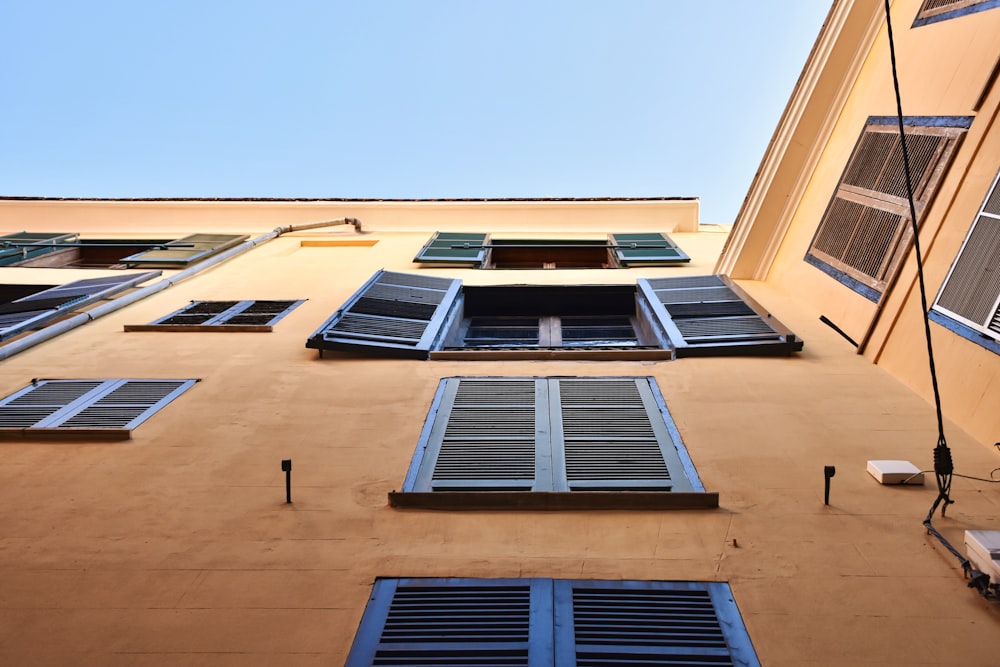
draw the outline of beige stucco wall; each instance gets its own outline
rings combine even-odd
[[[763,665],[993,665],[1000,650],[997,610],[966,589],[956,563],[920,526],[935,490],[880,487],[863,471],[868,458],[908,459],[927,469],[935,436],[933,416],[923,398],[853,351],[779,284],[744,282],[744,287],[807,342],[803,352],[791,358],[725,358],[651,362],[435,362],[317,357],[303,342],[375,269],[384,268],[454,276],[472,282],[632,282],[638,276],[710,272],[724,236],[707,232],[672,237],[695,258],[689,267],[602,271],[485,271],[417,268],[410,262],[426,233],[373,231],[370,247],[302,247],[302,240],[354,239],[350,228],[288,234],[127,308],[1,362],[0,396],[36,378],[137,377],[198,378],[202,381],[136,430],[127,443],[0,443],[0,664],[342,665],[376,576],[624,578],[729,581]],[[705,486],[722,496],[719,510],[667,512],[438,512],[391,510],[385,494],[401,486],[439,378],[457,375],[635,375],[655,377]],[[197,298],[308,298],[268,334],[124,333],[124,324],[148,322]],[[937,525],[958,546],[965,528],[999,528],[997,495],[970,480],[955,479],[955,504]],[[980,472],[996,465],[996,455],[950,424],[959,471]],[[281,459],[293,459],[293,505],[285,505]],[[822,503],[824,465],[837,465],[829,508]]]
[[[813,164],[805,157],[809,151],[789,152],[760,168],[778,174],[769,190],[751,194],[750,200],[793,203],[776,218],[744,218],[736,223],[756,229],[737,233],[753,240],[724,262],[739,277],[748,267],[767,262],[760,276],[818,316],[826,316],[861,345],[861,352],[929,400],[932,395],[916,280],[916,267],[912,254],[880,304],[871,302],[803,260],[852,150],[869,116],[894,116],[896,112],[886,31],[883,23],[840,104],[829,109],[826,121],[807,116],[800,118],[794,132],[812,137]],[[996,127],[1000,89],[987,87],[1000,56],[1000,11],[990,10],[911,29],[920,0],[896,0],[891,6],[903,111],[906,116],[962,116],[974,119],[931,206],[924,215],[921,232],[930,302],[934,299],[1000,163],[1000,132]],[[995,392],[1000,383],[1000,357],[934,324],[936,351],[946,412],[983,443],[991,446],[1000,431],[1000,414]],[[819,98],[844,84],[842,62],[830,61],[822,71],[807,70],[818,82],[813,93]],[[841,10],[877,18],[881,9],[860,1],[836,3]],[[764,242],[769,233],[778,250],[769,259]],[[868,48],[858,30],[857,48]],[[793,132],[788,128],[779,128],[778,134]],[[813,68],[822,63],[814,57]]]
[[[465,231],[471,226],[498,231],[530,232],[536,229],[570,228],[577,232],[605,232],[620,231],[697,232],[699,225],[699,203],[697,198],[546,201],[296,201],[292,200],[248,201],[169,200],[165,201],[50,200],[40,207],[35,200],[0,199],[0,233],[25,229],[96,233],[112,233],[123,230],[133,233],[167,228],[186,233],[268,231],[279,226],[302,224],[346,217],[360,218],[367,230],[388,231]],[[76,226],[71,229],[65,226],[70,220]]]

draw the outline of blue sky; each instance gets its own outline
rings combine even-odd
[[[732,222],[829,8],[825,0],[682,2],[678,0],[538,0],[340,1],[172,0],[168,2],[0,0],[0,195],[70,197],[313,197],[402,198],[671,196],[700,198],[703,223]]]

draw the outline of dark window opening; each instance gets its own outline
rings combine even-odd
[[[494,240],[487,261],[486,268],[505,269],[575,269],[610,268],[616,265],[605,241],[552,241]]]

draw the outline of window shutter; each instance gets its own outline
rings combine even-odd
[[[234,246],[247,239],[248,235],[216,234],[207,234],[201,233],[187,236],[167,243],[164,248],[148,250],[125,257],[120,261],[130,266],[141,267],[176,268],[183,267],[206,258]]]
[[[368,667],[374,665],[440,665],[533,667],[552,664],[552,584],[550,580],[525,579],[513,580],[490,579],[377,579],[345,667]]]
[[[41,380],[0,401],[0,429],[47,429],[66,430],[103,429],[132,430],[194,384],[195,380]]]
[[[578,581],[556,580],[554,584],[554,612],[556,664],[583,667],[617,667],[624,664],[666,665],[760,665],[727,584],[720,583],[648,581]]]
[[[552,488],[547,435],[548,429],[543,380],[527,378],[450,378],[445,380],[442,400],[414,486],[414,491],[527,491]]]
[[[733,354],[788,354],[802,349],[802,342],[725,276],[712,275],[638,280],[640,292],[648,307],[663,328],[677,357]]]
[[[614,251],[620,264],[624,266],[647,266],[670,265],[689,262],[690,258],[665,234],[657,233],[617,233],[609,235],[610,245],[615,246]]]
[[[5,305],[0,310],[0,341],[43,324],[61,315],[71,308],[81,307],[109,297],[159,275],[158,271],[124,274],[99,278],[80,280],[32,294]]]
[[[859,139],[807,254],[878,292],[884,291],[912,242],[912,229],[898,126],[885,119],[871,118]],[[935,193],[965,128],[918,124],[922,119],[910,118],[905,131],[916,212],[919,219]]]
[[[187,330],[187,327],[208,330],[227,330],[270,331],[273,325],[305,301],[281,300],[232,300],[230,301],[194,301],[183,308],[160,318],[147,325],[126,325],[125,331]]]
[[[693,491],[683,472],[683,466],[653,397],[648,378],[579,378],[551,380],[553,443],[553,454],[556,480],[564,480],[568,490],[636,490]]]
[[[469,268],[480,266],[486,255],[487,234],[477,233],[450,233],[436,232],[417,254],[413,261],[417,263],[432,264],[438,264]]]
[[[944,313],[995,339],[1000,340],[1000,175],[999,173],[942,287],[933,309]]]
[[[22,231],[16,233],[0,235],[0,266],[9,266],[34,257],[54,252],[61,249],[56,244],[76,243],[78,235],[74,233],[51,233]]]
[[[402,356],[426,359],[442,331],[448,314],[460,291],[461,281],[457,280],[383,271],[377,273],[309,338],[306,347],[323,350],[355,350],[362,347],[382,356]]]

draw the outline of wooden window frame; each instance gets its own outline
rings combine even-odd
[[[482,664],[498,655],[531,667],[568,667],[586,659],[603,664],[660,664],[668,657],[689,656],[692,661],[703,659],[706,664],[736,664],[755,667],[761,666],[729,585],[725,582],[608,580],[425,578],[376,578],[345,665],[349,667],[370,667],[391,656],[395,663],[433,664]]]
[[[900,156],[898,122],[895,117],[870,117],[860,135],[807,251],[805,260],[828,273],[870,300],[877,302],[888,288],[912,246],[913,229]],[[972,119],[963,117],[910,117],[904,119],[907,137],[935,137],[941,140],[926,156],[923,172],[914,174],[913,193],[918,223],[922,220],[945,176]],[[876,155],[879,142],[889,142],[890,148]],[[852,183],[860,180],[872,182],[872,188]],[[911,146],[911,166],[916,166],[916,154]]]
[[[179,332],[272,332],[275,324],[306,300],[231,300],[229,301],[193,301],[186,306],[145,325],[124,325],[124,331],[129,332],[154,331]],[[261,306],[266,307],[275,304],[263,314],[272,316],[265,322],[252,324],[235,321],[240,318],[254,315],[254,310]],[[176,319],[184,320],[185,316],[194,319],[206,318],[202,323],[170,322]],[[212,312],[199,316],[193,315],[192,311],[201,309]]]
[[[653,377],[452,377],[441,380],[401,491],[388,494],[392,507],[452,510],[516,509],[548,510],[581,509],[717,509],[718,493],[706,492]],[[621,446],[621,456],[616,460],[613,448]]]
[[[8,339],[34,329],[40,328],[72,311],[111,297],[160,275],[162,271],[148,271],[140,273],[120,274],[96,278],[79,280],[46,289],[17,299],[0,307],[0,341]]]
[[[912,28],[960,17],[994,8],[1000,7],[1000,0],[953,0],[939,5],[931,0],[924,0],[919,8],[913,23]]]
[[[93,440],[130,440],[132,431],[199,381],[192,379],[90,379],[76,380],[54,379],[35,379],[29,385],[0,400],[0,440],[57,440],[70,439]]]
[[[1000,172],[997,173],[974,219],[973,223],[942,284],[932,308],[932,314],[936,313],[950,319],[972,331],[968,335],[960,329],[955,330],[973,341],[985,336],[1000,345]]]

